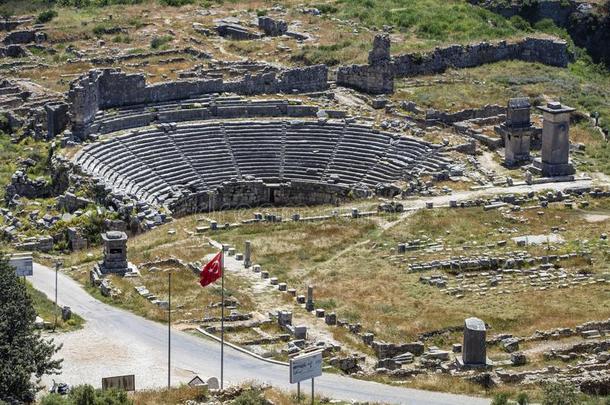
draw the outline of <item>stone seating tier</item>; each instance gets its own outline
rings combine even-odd
[[[227,181],[251,177],[269,182],[302,181],[324,184],[329,181],[340,186],[359,186],[373,187],[380,183],[390,183],[403,178],[404,173],[417,173],[442,169],[447,164],[438,147],[415,139],[375,130],[368,126],[340,121],[230,121],[211,121],[205,120],[167,126],[151,126],[85,146],[75,159],[85,172],[103,178],[113,189],[125,191],[152,203],[161,203],[174,192],[187,189],[198,192],[212,191]]]

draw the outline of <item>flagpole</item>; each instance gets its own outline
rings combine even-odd
[[[221,257],[221,273],[222,277],[221,284],[221,301],[222,299],[221,308],[221,364],[220,375],[221,379],[220,386],[221,390],[223,390],[224,382],[224,327],[225,299],[224,278],[225,280],[224,273],[225,273],[224,268],[224,246],[222,246]]]
[[[168,371],[168,391],[170,390],[171,384],[171,274],[171,269],[168,274],[168,290],[169,294],[168,301]]]

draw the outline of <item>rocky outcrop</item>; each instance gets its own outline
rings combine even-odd
[[[40,31],[32,30],[23,30],[19,31],[15,31],[8,33],[2,41],[5,45],[22,44],[33,43],[31,42],[40,43],[46,41],[47,37],[46,33]]]

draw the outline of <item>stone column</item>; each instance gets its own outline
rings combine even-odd
[[[550,102],[545,106],[538,107],[543,113],[543,128],[542,137],[541,158],[535,162],[535,166],[541,170],[543,176],[562,176],[574,174],[575,170],[569,162],[569,127],[570,113],[575,109],[570,107],[565,106],[558,102]]]
[[[308,311],[313,311],[314,307],[313,298],[313,286],[311,285],[309,285],[307,291],[307,299],[305,309]]]
[[[484,365],[487,363],[486,348],[486,327],[484,322],[480,319],[472,317],[465,320],[463,342],[463,361],[464,365]]]
[[[245,240],[244,259],[244,267],[248,269],[251,265],[251,241],[247,240],[246,242]]]
[[[499,131],[503,136],[505,145],[505,164],[508,166],[513,166],[521,162],[530,161],[530,147],[532,128],[530,118],[530,111],[531,105],[528,98],[521,97],[510,99],[507,108],[506,122],[502,124],[498,127]]]

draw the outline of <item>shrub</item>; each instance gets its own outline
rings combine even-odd
[[[178,7],[185,6],[183,5],[193,4],[194,0],[160,0],[160,3],[167,6]]]
[[[267,10],[261,9],[260,9],[256,11],[257,16],[262,17],[262,16],[266,16],[267,14]]]
[[[316,4],[314,7],[320,11],[320,13],[325,14],[333,14],[337,12],[338,11],[337,7],[334,6],[329,4]]]
[[[577,405],[578,401],[576,388],[572,385],[567,383],[549,382],[543,388],[543,398],[542,405]]]
[[[151,45],[150,45],[152,49],[158,49],[162,47],[164,45],[173,40],[173,37],[170,35],[165,35],[161,36],[155,36],[151,41]]]
[[[518,15],[516,15],[512,17],[511,16],[510,21],[514,27],[520,30],[530,32],[528,31],[532,31],[531,24],[522,17]]]
[[[507,405],[508,403],[508,395],[504,393],[500,393],[495,395],[491,403],[491,405]]]
[[[519,393],[517,396],[516,400],[519,405],[525,405],[529,404],[529,398],[527,394],[525,393]]]
[[[48,394],[41,399],[40,404],[41,405],[68,405],[67,400],[68,399],[58,394]]]
[[[37,17],[36,22],[38,24],[42,24],[50,22],[50,21],[58,15],[56,11],[52,9],[48,10],[46,10],[39,13]]]
[[[49,394],[42,398],[41,405],[94,405],[98,404],[111,405],[129,405],[133,404],[124,391],[112,390],[105,390],[95,389],[90,385],[80,385],[73,388],[67,396],[63,397],[56,394]]]
[[[264,405],[269,404],[262,395],[262,391],[258,389],[250,389],[245,391],[236,398],[234,400],[232,403],[234,405]]]

